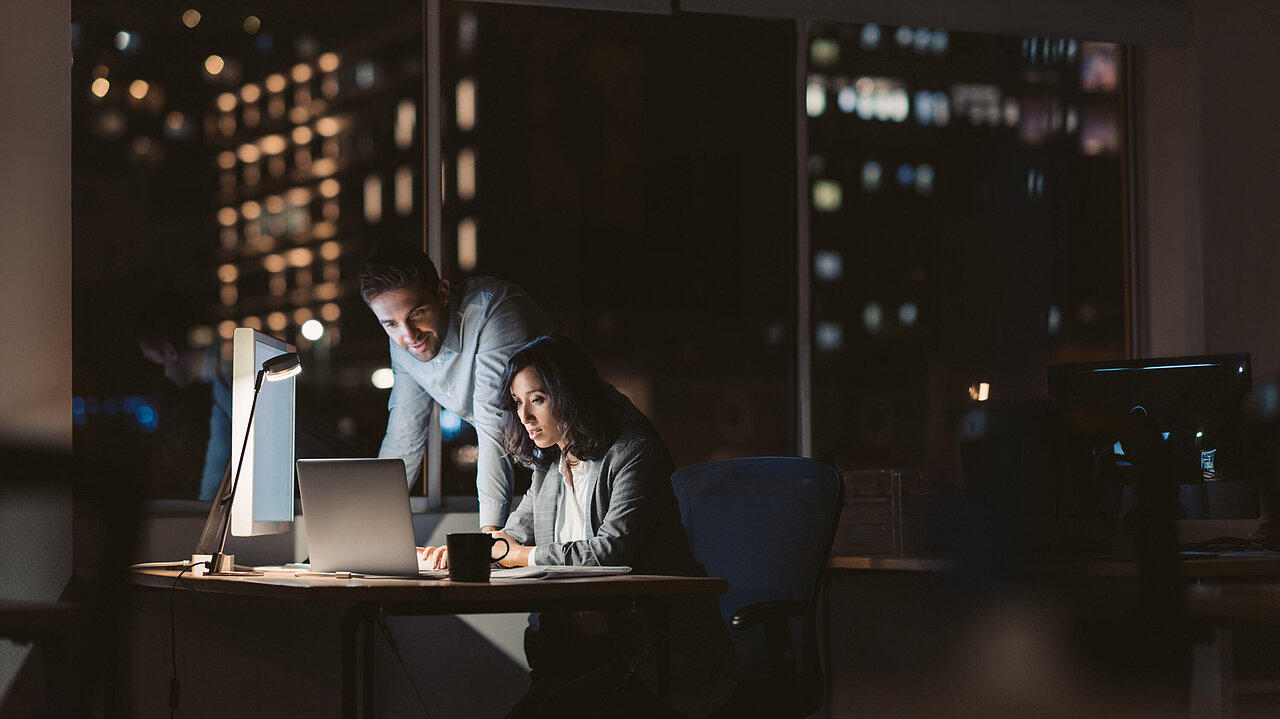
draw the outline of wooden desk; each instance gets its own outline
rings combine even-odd
[[[1280,581],[1256,582],[1204,583],[1189,585],[1186,589],[1187,612],[1189,616],[1207,623],[1212,633],[1210,641],[1193,645],[1193,679],[1191,716],[1195,719],[1226,719],[1232,716],[1235,697],[1242,694],[1267,694],[1280,692],[1280,678],[1236,679],[1234,661],[1234,635],[1237,628],[1268,626],[1280,626]]]
[[[358,704],[366,717],[373,714],[373,620],[381,615],[439,615],[623,609],[640,605],[655,617],[659,695],[664,702],[669,700],[668,635],[661,599],[675,596],[724,593],[727,587],[726,580],[715,578],[633,575],[527,580],[495,579],[488,583],[457,583],[445,580],[338,578],[308,576],[299,577],[290,572],[275,572],[253,577],[195,577],[172,570],[140,569],[132,572],[131,583],[143,587],[168,590],[176,584],[179,590],[241,596],[283,601],[350,605],[342,620],[342,673],[343,717],[356,717]],[[357,682],[358,667],[363,669],[361,687]],[[358,637],[362,636],[363,652],[358,652]]]
[[[1180,574],[1187,579],[1215,579],[1280,577],[1280,557],[1230,557],[1224,558],[1184,559],[1179,562]],[[833,555],[828,562],[829,569],[922,572],[958,571],[959,567],[952,560],[930,557]],[[1138,565],[1135,561],[1098,558],[1094,559],[1046,559],[1039,565],[1042,569],[1067,572],[1075,571],[1092,577],[1131,577],[1137,575]]]
[[[1227,719],[1231,716],[1235,697],[1242,694],[1280,692],[1280,679],[1237,680],[1233,658],[1235,629],[1243,627],[1280,626],[1280,557],[1236,557],[1181,559],[1177,565],[1185,584],[1186,616],[1207,626],[1210,632],[1209,640],[1197,642],[1192,646],[1191,716],[1195,719]],[[953,562],[937,558],[845,555],[830,557],[830,570],[900,572],[906,576],[963,570]],[[1094,559],[1045,559],[1036,568],[1052,575],[1074,576],[1105,581],[1109,578],[1137,578],[1138,562],[1098,558]],[[829,611],[824,598],[824,612]]]

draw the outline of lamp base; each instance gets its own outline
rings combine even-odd
[[[214,553],[209,563],[209,570],[204,573],[208,576],[263,576],[263,572],[248,570],[235,570],[235,555],[220,553]]]

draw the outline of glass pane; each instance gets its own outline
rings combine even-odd
[[[881,465],[925,470],[930,481],[959,482],[954,429],[965,410],[980,399],[1018,401],[1046,398],[1046,363],[1123,356],[1126,350],[1126,238],[1124,214],[1122,48],[1067,38],[990,36],[928,28],[817,23],[809,27],[809,76],[805,96],[809,138],[815,454],[846,472]]]
[[[196,9],[170,2],[72,3],[76,33],[73,51],[73,339],[76,451],[102,451],[138,472],[150,497],[196,498],[207,460],[218,479],[230,455],[225,446],[207,447],[212,424],[227,423],[211,411],[211,379],[226,368],[232,327],[258,327],[297,346],[305,369],[298,379],[298,456],[367,456],[376,453],[385,426],[387,393],[372,384],[373,370],[387,363],[386,338],[358,296],[352,280],[374,241],[421,236],[422,199],[406,192],[423,160],[418,137],[422,80],[421,3],[395,0],[365,5],[337,2],[267,4],[253,12],[223,6]],[[151,362],[138,346],[144,336],[159,339]]]
[[[445,272],[457,279],[481,274],[519,283],[550,316],[557,329],[578,341],[610,380],[653,420],[680,465],[718,457],[795,452],[793,366],[795,335],[793,33],[791,24],[696,16],[661,17],[472,4],[445,7],[446,54],[444,64]],[[456,471],[451,492],[469,491],[466,471]]]

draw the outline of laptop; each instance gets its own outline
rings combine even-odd
[[[322,573],[343,572],[397,577],[436,578],[448,575],[444,570],[419,570],[404,463],[397,459],[299,459],[296,464],[310,563],[310,571]]]

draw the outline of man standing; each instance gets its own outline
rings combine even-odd
[[[527,342],[552,331],[548,318],[519,287],[501,280],[479,276],[455,286],[440,277],[432,261],[423,252],[405,242],[386,242],[372,250],[358,277],[362,297],[389,336],[394,385],[389,400],[389,419],[379,456],[403,458],[410,486],[420,474],[433,403],[437,403],[476,427],[478,440],[477,487],[480,526],[487,531],[502,528],[509,512],[514,482],[513,471],[501,448],[499,382],[509,357]]]

